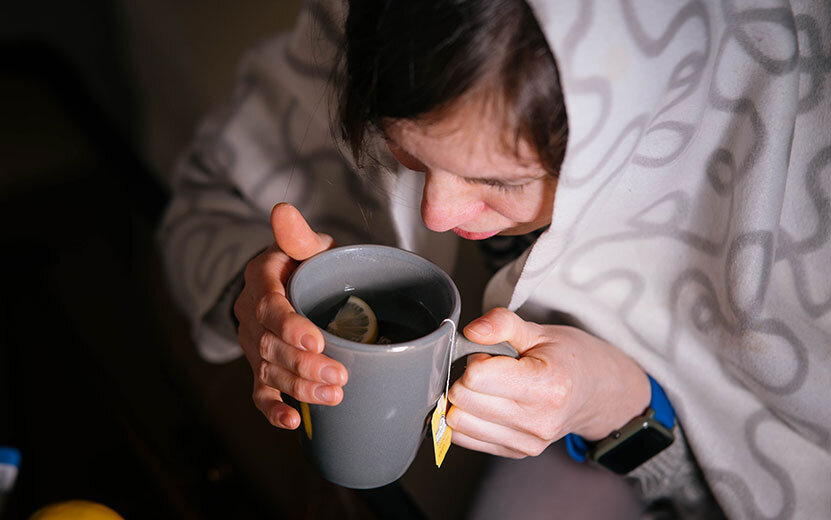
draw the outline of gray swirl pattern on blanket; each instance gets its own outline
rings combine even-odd
[[[639,3],[625,0],[612,4],[593,1],[553,3],[533,2],[560,64],[570,123],[581,117],[563,167],[551,232],[539,239],[527,261],[511,306],[546,304],[557,306],[607,337],[626,333],[622,346],[670,389],[693,451],[722,507],[735,518],[798,518],[810,511],[831,513],[831,503],[817,491],[818,478],[830,483],[831,421],[827,398],[831,325],[831,220],[831,148],[829,82],[831,67],[831,10],[826,2],[714,2],[704,1]],[[735,424],[695,424],[715,401]],[[584,302],[540,296],[530,288],[542,284],[546,292],[566,286]],[[744,439],[745,446],[714,446],[720,429]],[[717,369],[718,373],[692,376],[679,371]],[[615,63],[625,70],[637,69],[635,80],[616,70]],[[632,100],[644,83],[648,100]],[[716,393],[699,389],[708,383],[719,389],[725,405]],[[711,357],[716,363],[687,359],[692,354]],[[597,44],[600,29],[612,43]],[[603,308],[603,319],[586,315]],[[805,462],[816,453],[821,461]]]

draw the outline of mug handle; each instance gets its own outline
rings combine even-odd
[[[508,342],[502,342],[492,345],[485,345],[476,343],[469,340],[460,332],[456,332],[455,350],[452,357],[452,361],[455,362],[459,359],[470,354],[479,353],[485,353],[493,355],[502,355],[511,357],[515,359],[520,358],[518,353]]]

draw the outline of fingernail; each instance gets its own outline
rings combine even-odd
[[[493,331],[493,327],[488,321],[484,320],[475,321],[468,325],[467,330],[476,334],[480,336],[489,336]]]
[[[324,382],[331,384],[336,385],[340,383],[340,372],[333,366],[325,366],[321,371],[321,377]]]
[[[300,343],[303,348],[307,351],[311,351],[316,352],[317,350],[317,342],[315,338],[310,334],[306,334],[301,337]]]
[[[320,401],[324,402],[328,402],[333,400],[333,395],[332,391],[329,387],[323,386],[319,386],[315,388],[314,393],[315,397]]]

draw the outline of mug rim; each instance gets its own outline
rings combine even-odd
[[[300,274],[308,268],[309,263],[314,264],[321,258],[335,254],[341,254],[350,250],[361,250],[374,249],[383,250],[414,259],[426,264],[444,280],[452,292],[453,302],[448,316],[442,319],[436,329],[425,335],[409,341],[387,344],[368,344],[352,341],[335,335],[316,325],[323,335],[326,344],[358,351],[380,353],[392,353],[429,347],[435,344],[436,340],[445,334],[443,330],[447,319],[454,321],[454,329],[458,329],[458,318],[460,314],[461,300],[457,286],[447,272],[435,263],[419,254],[398,247],[376,244],[356,244],[336,247],[320,252],[305,260],[292,272],[286,285],[287,298],[296,312],[305,318],[309,319],[305,311],[296,307],[293,296],[293,289]]]

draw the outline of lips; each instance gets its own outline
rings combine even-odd
[[[462,238],[469,240],[483,240],[491,237],[499,233],[501,231],[499,230],[488,232],[471,232],[467,231],[457,228],[453,228],[452,231]]]

